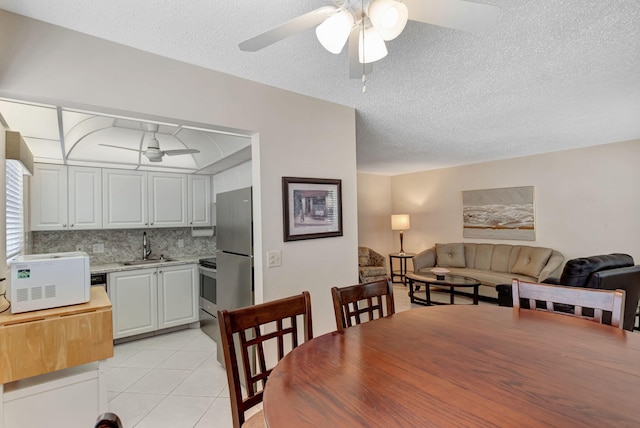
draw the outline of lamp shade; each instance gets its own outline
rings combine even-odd
[[[377,61],[387,56],[388,52],[385,45],[384,41],[380,35],[373,26],[360,31],[358,48],[359,54],[359,63],[369,63]]]
[[[319,41],[325,49],[334,54],[339,54],[342,50],[349,36],[353,27],[354,21],[353,15],[347,10],[343,10],[332,15],[319,25],[316,28],[316,35]]]
[[[406,230],[410,229],[410,214],[396,214],[391,216],[391,226],[392,230]]]
[[[403,30],[408,20],[408,10],[406,5],[400,2],[393,0],[374,0],[369,7],[368,11],[368,15],[373,25],[380,35],[383,40],[392,40],[398,36]]]

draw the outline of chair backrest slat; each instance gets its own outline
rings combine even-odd
[[[273,367],[268,368],[264,344],[274,340],[273,348],[266,346],[267,350],[277,350],[277,361],[283,358],[286,351],[299,346],[298,317],[302,319],[301,327],[305,342],[313,338],[310,294],[306,290],[299,295],[235,310],[222,310],[218,312],[218,318],[228,380],[234,428],[240,428],[245,420],[245,412],[262,401],[263,390]],[[246,396],[243,398],[242,385],[246,387]],[[285,338],[291,339],[285,342]]]
[[[542,302],[547,311],[557,313],[587,318],[599,323],[603,323],[603,315],[605,311],[611,313],[611,325],[621,328],[623,327],[625,290],[607,290],[562,286],[527,282],[514,279],[512,285],[513,304],[514,308],[521,308],[520,300],[525,299],[529,304],[529,309],[540,309],[536,302]],[[593,309],[593,315],[585,315],[585,308]],[[562,305],[562,309],[557,309],[557,305]]]
[[[340,332],[349,327],[360,324],[362,320],[362,315],[366,315],[369,322],[385,316],[383,301],[386,303],[386,309],[387,315],[395,314],[395,310],[392,285],[389,279],[386,278],[381,280],[339,288],[334,286],[331,291],[333,300],[337,329]]]

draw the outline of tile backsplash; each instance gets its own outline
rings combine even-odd
[[[167,257],[198,256],[214,255],[216,248],[216,242],[215,237],[193,237],[190,228],[160,229],[151,229],[90,230],[70,231],[32,232],[29,248],[32,254],[75,251],[77,245],[82,246],[84,251],[89,254],[91,264],[106,264],[127,261],[142,258],[142,248],[143,232],[147,232],[147,238],[150,244],[152,252],[151,257],[159,257],[163,255]],[[93,253],[93,244],[104,244],[104,253]],[[184,246],[178,246],[181,239]]]

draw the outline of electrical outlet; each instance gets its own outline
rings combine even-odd
[[[282,258],[281,251],[268,251],[267,253],[267,257],[268,267],[277,267],[282,265]]]
[[[84,251],[84,247],[82,245],[78,244],[76,244],[75,249],[75,251]]]
[[[184,246],[184,239],[179,239],[177,245],[179,248],[183,248]]]
[[[94,244],[93,247],[93,253],[104,253],[104,244],[102,243],[98,244]]]

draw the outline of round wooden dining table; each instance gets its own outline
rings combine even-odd
[[[522,310],[488,305],[428,306],[409,310],[349,328],[342,333],[333,332],[315,338],[294,349],[277,364],[270,376],[264,392],[263,407],[268,428],[295,427],[448,427],[597,426],[640,427],[640,334],[573,317],[532,310]]]

